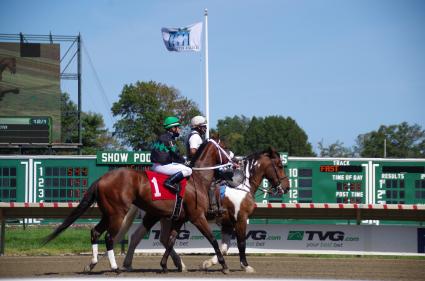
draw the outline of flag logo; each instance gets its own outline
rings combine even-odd
[[[305,231],[289,231],[288,235],[287,240],[303,240],[304,232]]]
[[[186,27],[180,28],[162,28],[162,35],[164,43],[168,51],[174,51],[178,52],[189,51],[200,51],[201,47],[202,22],[200,22]]]

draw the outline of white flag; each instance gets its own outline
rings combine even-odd
[[[180,28],[161,28],[164,43],[168,51],[174,51],[178,52],[187,51],[194,51],[199,52],[201,48],[202,21],[186,27]]]

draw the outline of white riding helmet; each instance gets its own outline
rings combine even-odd
[[[205,117],[201,116],[196,116],[191,119],[191,127],[205,126],[207,125],[207,121]]]

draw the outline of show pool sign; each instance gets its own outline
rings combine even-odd
[[[151,164],[150,157],[150,152],[142,151],[131,152],[127,151],[97,151],[97,164],[99,165],[122,164],[126,165],[137,164]]]

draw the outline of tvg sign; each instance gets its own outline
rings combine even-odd
[[[310,241],[314,240],[314,237],[317,237],[318,240],[323,241],[327,240],[334,241],[343,241],[344,239],[345,233],[341,231],[289,231],[288,235],[287,240],[303,240],[305,235],[308,238],[306,239]]]

